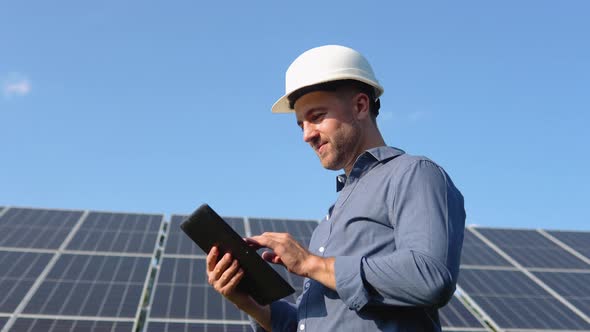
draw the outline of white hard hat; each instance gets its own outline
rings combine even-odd
[[[272,107],[272,113],[284,113],[293,112],[290,106],[288,98],[290,94],[302,88],[322,83],[333,81],[349,79],[356,80],[367,84],[373,87],[375,91],[375,99],[382,95],[384,91],[383,87],[379,84],[369,63],[362,54],[350,48],[337,45],[327,45],[308,50],[295,59],[287,70],[285,83],[286,87],[285,95],[280,98]]]

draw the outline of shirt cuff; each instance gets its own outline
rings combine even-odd
[[[336,290],[343,302],[352,310],[359,311],[369,302],[369,293],[365,287],[362,275],[362,262],[364,258],[359,256],[336,256],[334,265],[336,284]]]

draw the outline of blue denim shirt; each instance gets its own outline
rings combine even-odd
[[[338,176],[340,193],[336,202],[329,210],[329,214],[314,231],[308,248],[312,253],[324,257],[335,257],[336,291],[332,290],[312,279],[305,279],[303,292],[295,305],[282,300],[271,304],[272,331],[441,331],[437,309],[447,303],[453,294],[458,276],[465,218],[463,197],[444,170],[427,158],[411,156],[398,149],[387,147],[378,147],[364,152],[356,161],[348,177]],[[255,330],[263,330],[254,324]]]

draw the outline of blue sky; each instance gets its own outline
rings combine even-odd
[[[446,169],[465,196],[468,223],[488,226],[590,230],[590,159],[588,155],[590,112],[590,45],[588,41],[590,2],[580,1],[539,1],[367,2],[363,7],[360,2],[208,1],[99,1],[22,1],[2,2],[0,11],[0,205],[169,213],[187,213],[206,201],[223,215],[320,219],[335,199],[335,172],[323,170],[312,150],[304,143],[292,115],[271,115],[270,106],[284,91],[284,72],[292,60],[307,49],[326,44],[342,44],[358,49],[368,58],[385,90],[379,124],[387,143],[411,153],[430,157]]]

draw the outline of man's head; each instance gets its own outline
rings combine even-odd
[[[371,66],[364,56],[351,48],[337,45],[326,45],[308,50],[295,59],[287,70],[285,84],[286,88],[285,95],[278,100],[272,107],[272,113],[286,113],[293,112],[293,104],[289,99],[296,99],[306,93],[319,90],[332,89],[334,84],[338,81],[353,81],[376,103],[375,114],[378,114],[379,97],[383,94],[384,90],[375,76]]]
[[[286,80],[286,94],[274,104],[272,111],[276,113],[295,112],[298,124],[303,132],[303,138],[315,151],[324,167],[332,170],[343,169],[349,173],[357,157],[366,149],[384,144],[375,121],[379,108],[378,97],[383,93],[383,89],[378,83],[369,64],[361,54],[349,48],[331,45],[313,49],[304,53],[293,62],[287,71]]]

